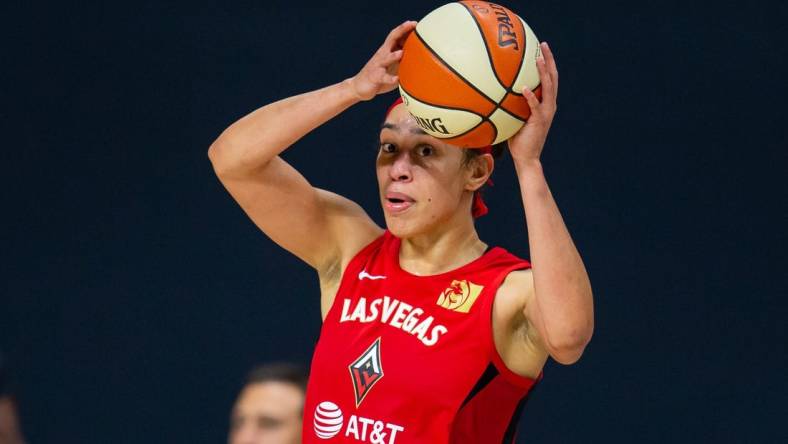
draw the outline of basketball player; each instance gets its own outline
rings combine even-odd
[[[378,227],[360,206],[332,192],[316,188],[278,155],[305,135],[354,104],[395,89],[402,44],[416,22],[404,22],[390,33],[380,48],[355,76],[333,85],[266,105],[230,125],[210,147],[209,156],[220,180],[253,221],[272,240],[317,270],[321,289],[322,331],[314,353],[304,412],[303,443],[486,443],[513,442],[518,415],[531,388],[539,380],[548,357],[566,365],[578,361],[593,331],[593,304],[589,278],[546,182],[539,159],[556,109],[558,73],[549,45],[542,43],[543,58],[538,59],[543,101],[524,89],[532,114],[525,126],[507,142],[518,176],[533,265],[498,247],[490,248],[477,236],[473,216],[486,212],[477,192],[489,179],[495,162],[489,150],[460,149],[425,134],[400,103],[389,110],[382,127],[375,169],[387,228]],[[347,174],[342,165],[328,165],[333,173]]]
[[[300,444],[304,401],[307,379],[306,373],[297,365],[286,363],[273,363],[255,367],[249,374],[232,410],[230,428],[228,444]]]

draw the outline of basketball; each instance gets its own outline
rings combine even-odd
[[[526,86],[541,98],[541,91],[536,59],[541,54],[538,38],[523,19],[505,7],[485,1],[461,1],[440,6],[424,17],[405,41],[399,69],[399,91],[409,112],[424,131],[451,144],[464,148],[477,148],[501,142],[509,138],[519,130],[530,115],[528,103],[521,93]]]

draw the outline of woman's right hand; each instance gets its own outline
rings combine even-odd
[[[352,90],[359,100],[370,100],[377,95],[391,91],[397,87],[399,79],[397,75],[400,60],[402,56],[402,46],[409,33],[415,29],[417,22],[413,21],[406,21],[392,30],[387,37],[382,45],[357,75],[349,79]]]

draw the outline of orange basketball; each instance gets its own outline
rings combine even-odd
[[[405,41],[399,69],[400,91],[407,109],[424,131],[453,145],[465,148],[476,148],[504,141],[516,133],[530,115],[530,107],[520,91],[526,86],[540,97],[541,91],[536,61],[541,52],[538,39],[524,20],[505,7],[485,1],[462,1],[438,7],[423,18]]]

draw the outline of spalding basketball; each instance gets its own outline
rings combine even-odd
[[[518,131],[530,115],[530,107],[521,92],[525,85],[541,97],[541,91],[536,59],[541,53],[538,39],[524,20],[505,7],[485,1],[461,1],[440,6],[423,18],[405,41],[399,69],[400,92],[408,110],[424,131],[453,145],[468,148],[477,148],[506,140]]]

